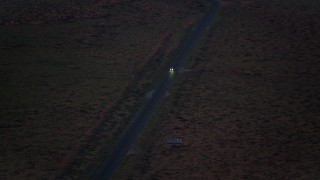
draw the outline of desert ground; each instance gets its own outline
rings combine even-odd
[[[0,79],[1,84],[0,95],[0,129],[0,179],[76,179],[83,178],[88,179],[95,173],[118,139],[122,132],[127,126],[147,94],[157,83],[162,74],[166,72],[169,60],[181,41],[205,11],[208,3],[204,1],[186,0],[171,1],[123,0],[90,0],[80,1],[76,0],[66,1],[47,0],[43,1],[25,1],[21,0],[7,1],[2,0],[0,10],[0,52],[1,56],[0,69],[1,74]]]
[[[222,1],[220,9],[215,19],[198,49],[185,67],[185,71],[178,75],[177,81],[164,102],[141,133],[116,175],[114,179],[320,179],[320,61],[320,17],[319,12],[320,2],[312,0],[252,0],[250,1]],[[179,145],[170,145],[165,142],[171,138],[181,138],[183,142]]]

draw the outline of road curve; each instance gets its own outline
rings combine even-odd
[[[123,136],[107,160],[103,164],[98,173],[94,179],[97,180],[102,180],[111,179],[114,173],[117,169],[120,163],[128,151],[141,130],[151,115],[161,102],[164,98],[165,94],[173,83],[175,77],[179,72],[182,66],[190,56],[192,51],[195,47],[201,36],[204,32],[213,18],[216,11],[219,6],[219,4],[216,0],[212,0],[210,9],[206,13],[203,17],[198,23],[195,29],[185,43],[180,46],[177,56],[172,60],[171,67],[173,67],[175,71],[175,76],[173,77],[168,73],[165,75],[159,85],[154,92],[151,98],[146,99],[142,107],[139,111],[134,118],[133,122]]]

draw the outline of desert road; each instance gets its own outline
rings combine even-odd
[[[219,6],[219,2],[212,0],[210,8],[200,20],[191,34],[186,40],[180,47],[176,56],[172,60],[171,66],[175,71],[174,75],[167,73],[163,78],[159,85],[155,90],[152,96],[146,100],[141,108],[134,118],[133,122],[121,138],[121,139],[112,152],[108,159],[105,161],[97,174],[94,179],[98,180],[102,180],[111,179],[121,162],[124,157],[128,151],[141,130],[151,115],[154,111],[159,105],[164,98],[166,93],[170,87],[173,83],[175,78],[179,72],[182,66],[190,56],[192,51],[196,46],[199,40],[204,33],[209,24],[213,18],[216,11]]]

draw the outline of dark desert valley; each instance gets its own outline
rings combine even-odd
[[[44,0],[40,1],[24,0],[0,0],[0,176],[0,180],[53,179],[205,179],[215,180],[236,179],[290,179],[317,180],[320,176],[320,1],[312,0],[95,0]]]

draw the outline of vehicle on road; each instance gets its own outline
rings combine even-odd
[[[172,144],[177,145],[182,144],[182,139],[180,138],[172,138],[174,139],[169,139],[165,142],[167,142],[167,144]]]

